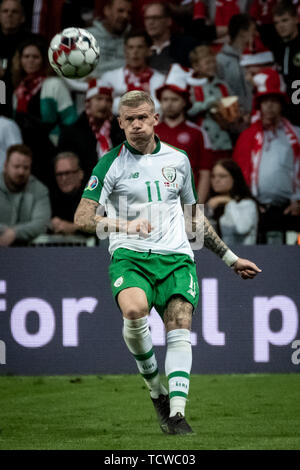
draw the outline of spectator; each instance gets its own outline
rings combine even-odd
[[[62,79],[56,76],[49,76],[49,67],[47,57],[47,45],[39,39],[32,40],[30,39],[19,46],[13,60],[13,81],[15,88],[13,99],[14,117],[21,129],[24,143],[30,147],[33,153],[33,160],[32,171],[34,175],[47,185],[52,184],[49,180],[51,172],[51,162],[56,152],[55,148],[58,140],[58,135],[62,125],[71,125],[78,117],[69,91]]]
[[[174,19],[179,22],[180,26],[185,21],[186,17],[191,16],[192,12],[192,0],[160,0],[159,4],[160,3],[164,4],[168,4],[168,6]],[[145,7],[150,3],[153,3],[154,0],[132,0],[132,25],[134,29],[139,28],[143,22],[144,12]],[[105,1],[101,0],[95,0],[95,15],[101,17],[103,16]]]
[[[24,24],[25,18],[21,2],[18,0],[3,0],[0,5],[0,78],[6,83],[6,102],[5,106],[2,106],[2,113],[11,118],[12,113],[11,100],[13,91],[11,71],[11,65],[12,59],[16,51],[18,45],[25,40],[32,36],[32,34],[24,28]]]
[[[150,55],[151,40],[145,31],[131,31],[125,35],[125,50],[126,66],[105,73],[102,77],[103,83],[107,86],[113,89],[113,114],[118,115],[118,106],[121,96],[126,92],[134,90],[142,90],[150,93],[154,97],[156,89],[162,85],[165,79],[165,76],[147,65],[147,60]],[[156,108],[159,113],[159,102],[154,98]]]
[[[211,25],[210,30],[211,40],[215,40],[213,46],[217,52],[224,43],[228,42],[228,25],[233,15],[235,15],[246,12],[248,4],[248,0],[220,0],[216,1],[212,0],[194,0],[193,22],[197,28],[201,30],[205,26],[209,33],[208,25]],[[213,25],[215,29],[211,29]]]
[[[271,34],[274,34],[273,15],[272,11],[274,7],[278,2],[278,0],[252,0],[249,11],[250,16],[255,20],[258,30],[260,34],[263,38],[267,37]]]
[[[238,96],[243,112],[250,113],[252,105],[252,95],[250,85],[247,83],[243,69],[240,64],[240,60],[243,52],[246,48],[251,43],[255,29],[255,25],[249,15],[245,14],[233,15],[229,23],[228,31],[230,39],[230,43],[224,45],[220,52],[217,54],[218,76],[228,84],[234,94]]]
[[[256,36],[253,41],[251,45],[248,49],[244,50],[243,54],[241,58],[240,65],[245,68],[245,72],[246,80],[253,85],[253,77],[261,71],[261,69],[266,68],[275,67],[274,57],[273,53],[262,43],[259,36]]]
[[[300,149],[300,144],[294,129],[290,122],[282,116],[287,97],[278,74],[274,69],[265,69],[254,77],[257,88],[255,104],[260,110],[261,118],[242,133],[237,142],[233,156],[234,160],[240,165],[247,183],[251,186],[252,194],[257,198],[261,209],[260,240],[264,244],[267,240],[269,231],[280,231],[284,241],[284,233],[288,230],[300,230]]]
[[[11,145],[20,144],[22,143],[22,138],[20,130],[18,126],[14,121],[10,119],[0,115],[0,172],[2,172],[4,167],[4,163],[6,158],[6,154],[7,150]],[[0,106],[0,112],[1,110],[1,104]]]
[[[122,142],[126,138],[123,132],[120,128],[117,119],[112,114],[112,88],[104,87],[101,80],[92,79],[89,84],[89,88],[86,95],[86,110],[82,112],[77,121],[73,125],[65,127],[60,135],[59,146],[60,151],[71,151],[79,157],[81,167],[85,175],[88,179],[93,168],[106,151]]]
[[[94,72],[95,77],[101,77],[104,72],[124,66],[125,62],[124,51],[124,35],[130,28],[130,24],[132,8],[132,0],[108,0],[103,9],[103,18],[101,21],[95,20],[92,27],[87,29],[95,36],[101,49],[101,58]]]
[[[272,52],[266,48],[257,36],[249,49],[245,50],[242,56],[240,64],[244,68],[246,80],[250,85],[253,91],[255,88],[254,76],[259,73],[265,68],[275,68],[274,56]],[[251,123],[255,122],[258,119],[260,119],[260,111],[252,104],[251,119]]]
[[[50,196],[51,200],[52,211],[51,228],[54,233],[68,235],[74,234],[78,231],[78,227],[73,223],[74,215],[81,198],[84,187],[84,174],[80,166],[80,162],[78,156],[72,152],[62,152],[57,155],[54,162],[55,174],[56,182],[57,186]]]
[[[33,1],[30,9],[30,2],[27,0],[23,0],[25,9],[27,10],[28,16],[27,20],[33,32],[41,33],[50,41],[54,35],[61,31],[65,28],[74,26],[83,28],[86,27],[85,20],[85,14],[89,12],[92,16],[93,4],[93,0],[45,0]]]
[[[31,175],[31,169],[32,155],[30,149],[24,145],[13,145],[7,151],[7,156],[4,167],[4,171],[0,175],[0,246],[25,245],[29,243],[36,237],[46,231],[46,227],[50,219],[51,211],[48,190],[41,182]]]
[[[215,112],[219,107],[221,98],[230,96],[231,92],[227,84],[216,76],[216,60],[215,55],[210,46],[197,46],[190,54],[190,59],[193,69],[193,73],[192,78],[189,82],[191,89],[191,94],[192,106],[188,111],[188,116],[194,119],[198,125],[201,125],[208,134],[211,143],[212,153],[212,165],[219,159],[230,158],[232,151],[232,144],[230,135],[228,131],[230,124],[221,118],[220,114]],[[206,79],[204,83],[202,79]]]
[[[250,191],[246,183],[241,170],[237,163],[230,159],[225,159],[217,162],[212,169],[211,178],[211,191],[210,196],[207,202],[207,215],[212,224],[216,227],[217,232],[226,243],[247,245],[256,243],[257,239],[258,213],[257,204]]]
[[[176,79],[176,84],[169,81],[157,90],[157,96],[160,101],[163,118],[161,122],[156,126],[155,131],[160,139],[173,146],[182,149],[188,154],[193,172],[199,203],[204,203],[208,194],[211,163],[210,145],[206,135],[202,132],[201,128],[186,120],[185,112],[190,105],[188,89],[184,88],[185,84]]]
[[[177,62],[184,66],[190,66],[188,55],[191,50],[195,47],[197,43],[195,39],[185,34],[176,34],[172,33],[172,18],[170,9],[167,3],[156,2],[145,5],[144,14],[144,19],[145,29],[152,41],[151,50],[151,55],[148,60],[148,64],[153,68],[158,70],[162,73],[167,74],[172,63]]]
[[[274,8],[273,13],[274,23],[277,35],[270,43],[269,46],[273,51],[278,68],[278,71],[282,74],[287,87],[287,93],[290,99],[290,102],[287,111],[287,116],[292,123],[297,126],[300,126],[300,120],[298,99],[294,105],[292,98],[294,92],[293,83],[300,79],[300,35],[299,31],[297,7],[290,2],[281,2]]]

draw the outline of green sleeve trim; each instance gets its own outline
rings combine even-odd
[[[99,202],[100,200],[105,178],[113,163],[120,153],[123,143],[118,146],[114,148],[102,157],[94,168],[91,175],[90,182],[93,176],[98,179],[98,183],[95,189],[89,188],[89,181],[85,188],[82,197],[93,200]]]

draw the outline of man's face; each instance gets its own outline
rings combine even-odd
[[[147,32],[151,38],[158,38],[166,34],[166,30],[170,32],[171,24],[171,18],[164,16],[163,8],[158,4],[154,4],[146,7],[144,15],[144,20],[145,28]]]
[[[112,4],[105,7],[104,10],[105,18],[112,32],[118,35],[122,34],[126,29],[130,21],[131,17],[132,6],[130,2],[126,0],[115,0]]]
[[[71,193],[76,190],[80,188],[82,182],[83,176],[83,171],[79,168],[77,160],[74,158],[64,158],[57,161],[56,165],[55,170],[56,181],[59,188],[63,193]]]
[[[143,37],[132,37],[134,38],[129,38],[125,46],[125,52],[126,64],[133,69],[138,68],[142,68],[146,66],[147,62],[146,63],[147,58],[150,54],[150,50]]]
[[[141,145],[143,145],[150,141],[154,136],[154,126],[158,124],[158,114],[153,111],[149,103],[144,103],[136,107],[129,107],[125,106],[121,107],[120,111],[119,122],[120,128],[124,130],[126,137],[128,141],[133,147],[137,148]]]
[[[31,173],[31,164],[32,162],[31,157],[18,152],[13,152],[5,163],[4,168],[4,174],[6,183],[11,191],[17,192],[22,191],[25,187],[28,181],[29,177]]]
[[[0,11],[0,22],[3,32],[8,33],[16,31],[24,21],[24,16],[21,8],[18,2],[14,0],[6,0],[1,4]]]
[[[298,29],[298,22],[297,17],[292,16],[288,13],[286,13],[280,16],[274,16],[274,25],[277,32],[282,39],[287,41],[293,38],[297,35]]]
[[[186,104],[185,100],[179,94],[167,89],[162,92],[160,102],[163,115],[166,118],[175,119],[179,117],[184,111]]]
[[[110,118],[112,111],[112,100],[110,96],[103,94],[97,94],[89,100],[89,107],[90,113],[94,119],[103,120]]]
[[[262,120],[264,124],[271,124],[276,122],[280,116],[281,115],[282,107],[281,101],[279,97],[270,95],[261,99],[260,106],[260,108],[262,116]]]

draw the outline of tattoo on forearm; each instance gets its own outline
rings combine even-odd
[[[225,244],[217,234],[214,229],[209,222],[205,216],[204,218],[204,246],[212,251],[216,254],[221,258],[222,258],[225,253],[228,249],[227,245]]]
[[[95,217],[97,208],[97,204],[95,204],[91,201],[86,199],[82,199],[76,211],[74,221],[77,226],[83,231],[90,233],[95,233],[97,224]]]

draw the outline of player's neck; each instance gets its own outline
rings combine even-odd
[[[186,120],[184,114],[180,114],[179,116],[172,118],[168,117],[164,117],[164,121],[169,127],[173,128],[177,126]]]
[[[127,140],[130,146],[132,147],[142,155],[151,154],[153,153],[157,145],[154,135],[152,139],[146,142],[138,142],[140,143],[133,142],[128,139]]]

